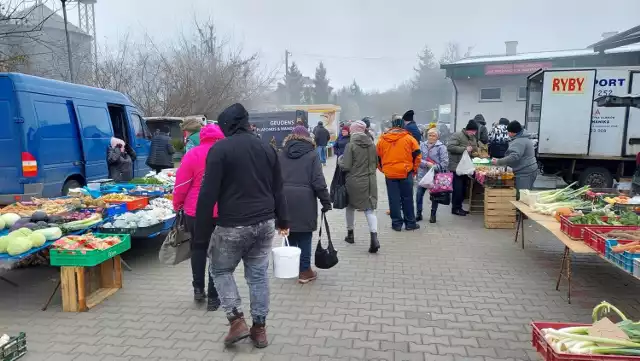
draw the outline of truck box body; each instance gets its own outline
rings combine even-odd
[[[69,187],[82,185],[90,181],[108,178],[107,151],[112,137],[118,137],[131,146],[138,155],[134,167],[134,176],[141,176],[149,170],[145,163],[147,158],[151,134],[133,104],[122,93],[15,73],[0,73],[0,131],[0,148],[4,152],[0,162],[0,205],[39,196],[50,197],[59,196],[67,191]]]
[[[638,117],[636,109],[599,107],[594,103],[594,99],[607,95],[623,96],[640,86],[640,79],[637,71],[629,68],[600,68],[598,69],[564,70],[546,70],[542,72],[541,94],[529,93],[529,110],[536,98],[540,100],[538,132],[539,141],[538,150],[540,155],[583,156],[594,158],[609,159],[635,155],[640,148],[629,144],[629,138],[640,137],[640,127],[632,119]],[[529,131],[536,132],[531,126],[534,123],[526,125]],[[539,72],[531,76],[540,76]]]
[[[264,112],[259,113],[255,112],[249,113],[249,121],[256,126],[257,133],[260,135],[262,139],[269,143],[274,137],[278,148],[282,147],[282,143],[285,137],[290,134],[298,121],[302,121],[305,127],[308,128],[308,114],[306,111],[296,110],[294,111],[286,111]]]

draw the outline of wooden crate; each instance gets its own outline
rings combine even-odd
[[[469,197],[468,199],[469,203],[469,214],[484,214],[484,186],[480,184],[474,180],[471,180],[468,191]]]
[[[121,260],[120,256],[116,256],[96,266],[92,267],[61,267],[61,277],[62,299],[63,311],[68,312],[82,312],[92,308],[122,288],[122,275]]]
[[[516,218],[516,209],[510,202],[516,200],[516,192],[515,188],[485,188],[484,199],[484,210],[485,228],[492,229],[511,229],[515,228]]]

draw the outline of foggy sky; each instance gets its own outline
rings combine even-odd
[[[298,64],[304,75],[312,77],[319,61],[324,61],[333,87],[348,85],[355,78],[364,89],[387,89],[410,78],[417,61],[417,55],[426,43],[439,55],[447,41],[458,41],[462,47],[473,46],[473,55],[504,53],[504,40],[519,40],[518,52],[583,48],[600,39],[603,32],[625,30],[640,23],[640,0],[619,0],[612,2],[588,0],[545,0],[527,1],[505,0],[451,0],[443,1],[421,0],[327,0],[320,1],[288,0],[98,0],[96,7],[97,36],[100,43],[114,43],[120,36],[129,33],[135,36],[147,32],[157,41],[168,41],[189,27],[195,16],[200,20],[213,19],[221,35],[230,36],[235,44],[242,44],[246,52],[259,52],[264,64],[284,70],[284,52],[286,48],[293,54],[290,59]]]

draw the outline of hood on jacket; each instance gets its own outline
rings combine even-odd
[[[524,138],[529,139],[531,135],[524,130],[523,130],[519,133],[518,133],[513,137],[511,137],[511,140],[517,139],[521,139]]]
[[[283,150],[288,158],[293,159],[297,159],[310,152],[314,151],[315,147],[315,143],[313,139],[299,135],[294,134],[290,134],[284,139],[283,144]]]
[[[477,123],[482,125],[486,125],[486,122],[484,116],[482,114],[478,114],[472,119]]]
[[[199,133],[200,139],[201,144],[207,144],[214,143],[219,140],[224,138],[224,134],[221,128],[216,124],[210,124],[205,126],[201,129]]]
[[[249,115],[244,106],[239,103],[235,103],[224,110],[218,117],[218,123],[225,136],[230,136],[240,132],[247,132],[250,130]]]
[[[365,133],[353,133],[351,136],[350,141],[358,146],[365,148],[367,147],[374,146],[374,144],[370,136]]]
[[[381,138],[388,142],[393,143],[406,136],[411,134],[407,131],[407,130],[399,128],[393,128],[381,135]],[[352,134],[352,138],[353,140],[353,136]]]

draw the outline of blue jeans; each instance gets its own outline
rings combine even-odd
[[[322,164],[326,164],[327,153],[326,146],[317,146],[316,151],[317,149],[318,155]]]
[[[416,209],[417,213],[421,214],[423,211],[423,203],[425,194],[428,190],[425,188],[418,186],[416,194]],[[437,202],[432,201],[431,207],[431,211],[433,212],[437,211],[438,206]]]
[[[245,278],[249,288],[251,313],[254,323],[264,324],[269,310],[269,283],[268,276],[269,254],[272,248],[272,244],[275,233],[275,220],[269,220],[250,226],[228,227],[217,226],[213,233],[209,248],[210,260],[210,272],[214,279],[215,286],[218,292],[222,307],[228,317],[232,317],[238,312],[242,313],[241,300],[233,274],[239,262],[243,260]]]
[[[290,232],[288,237],[289,245],[291,246],[300,248],[301,252],[300,258],[299,273],[308,270],[311,266],[311,262],[312,240],[313,232]]]
[[[392,227],[396,229],[400,228],[404,225],[408,228],[412,228],[416,226],[416,222],[413,203],[413,177],[411,173],[406,179],[390,179],[386,178],[386,183],[390,210],[390,214],[392,221]]]

